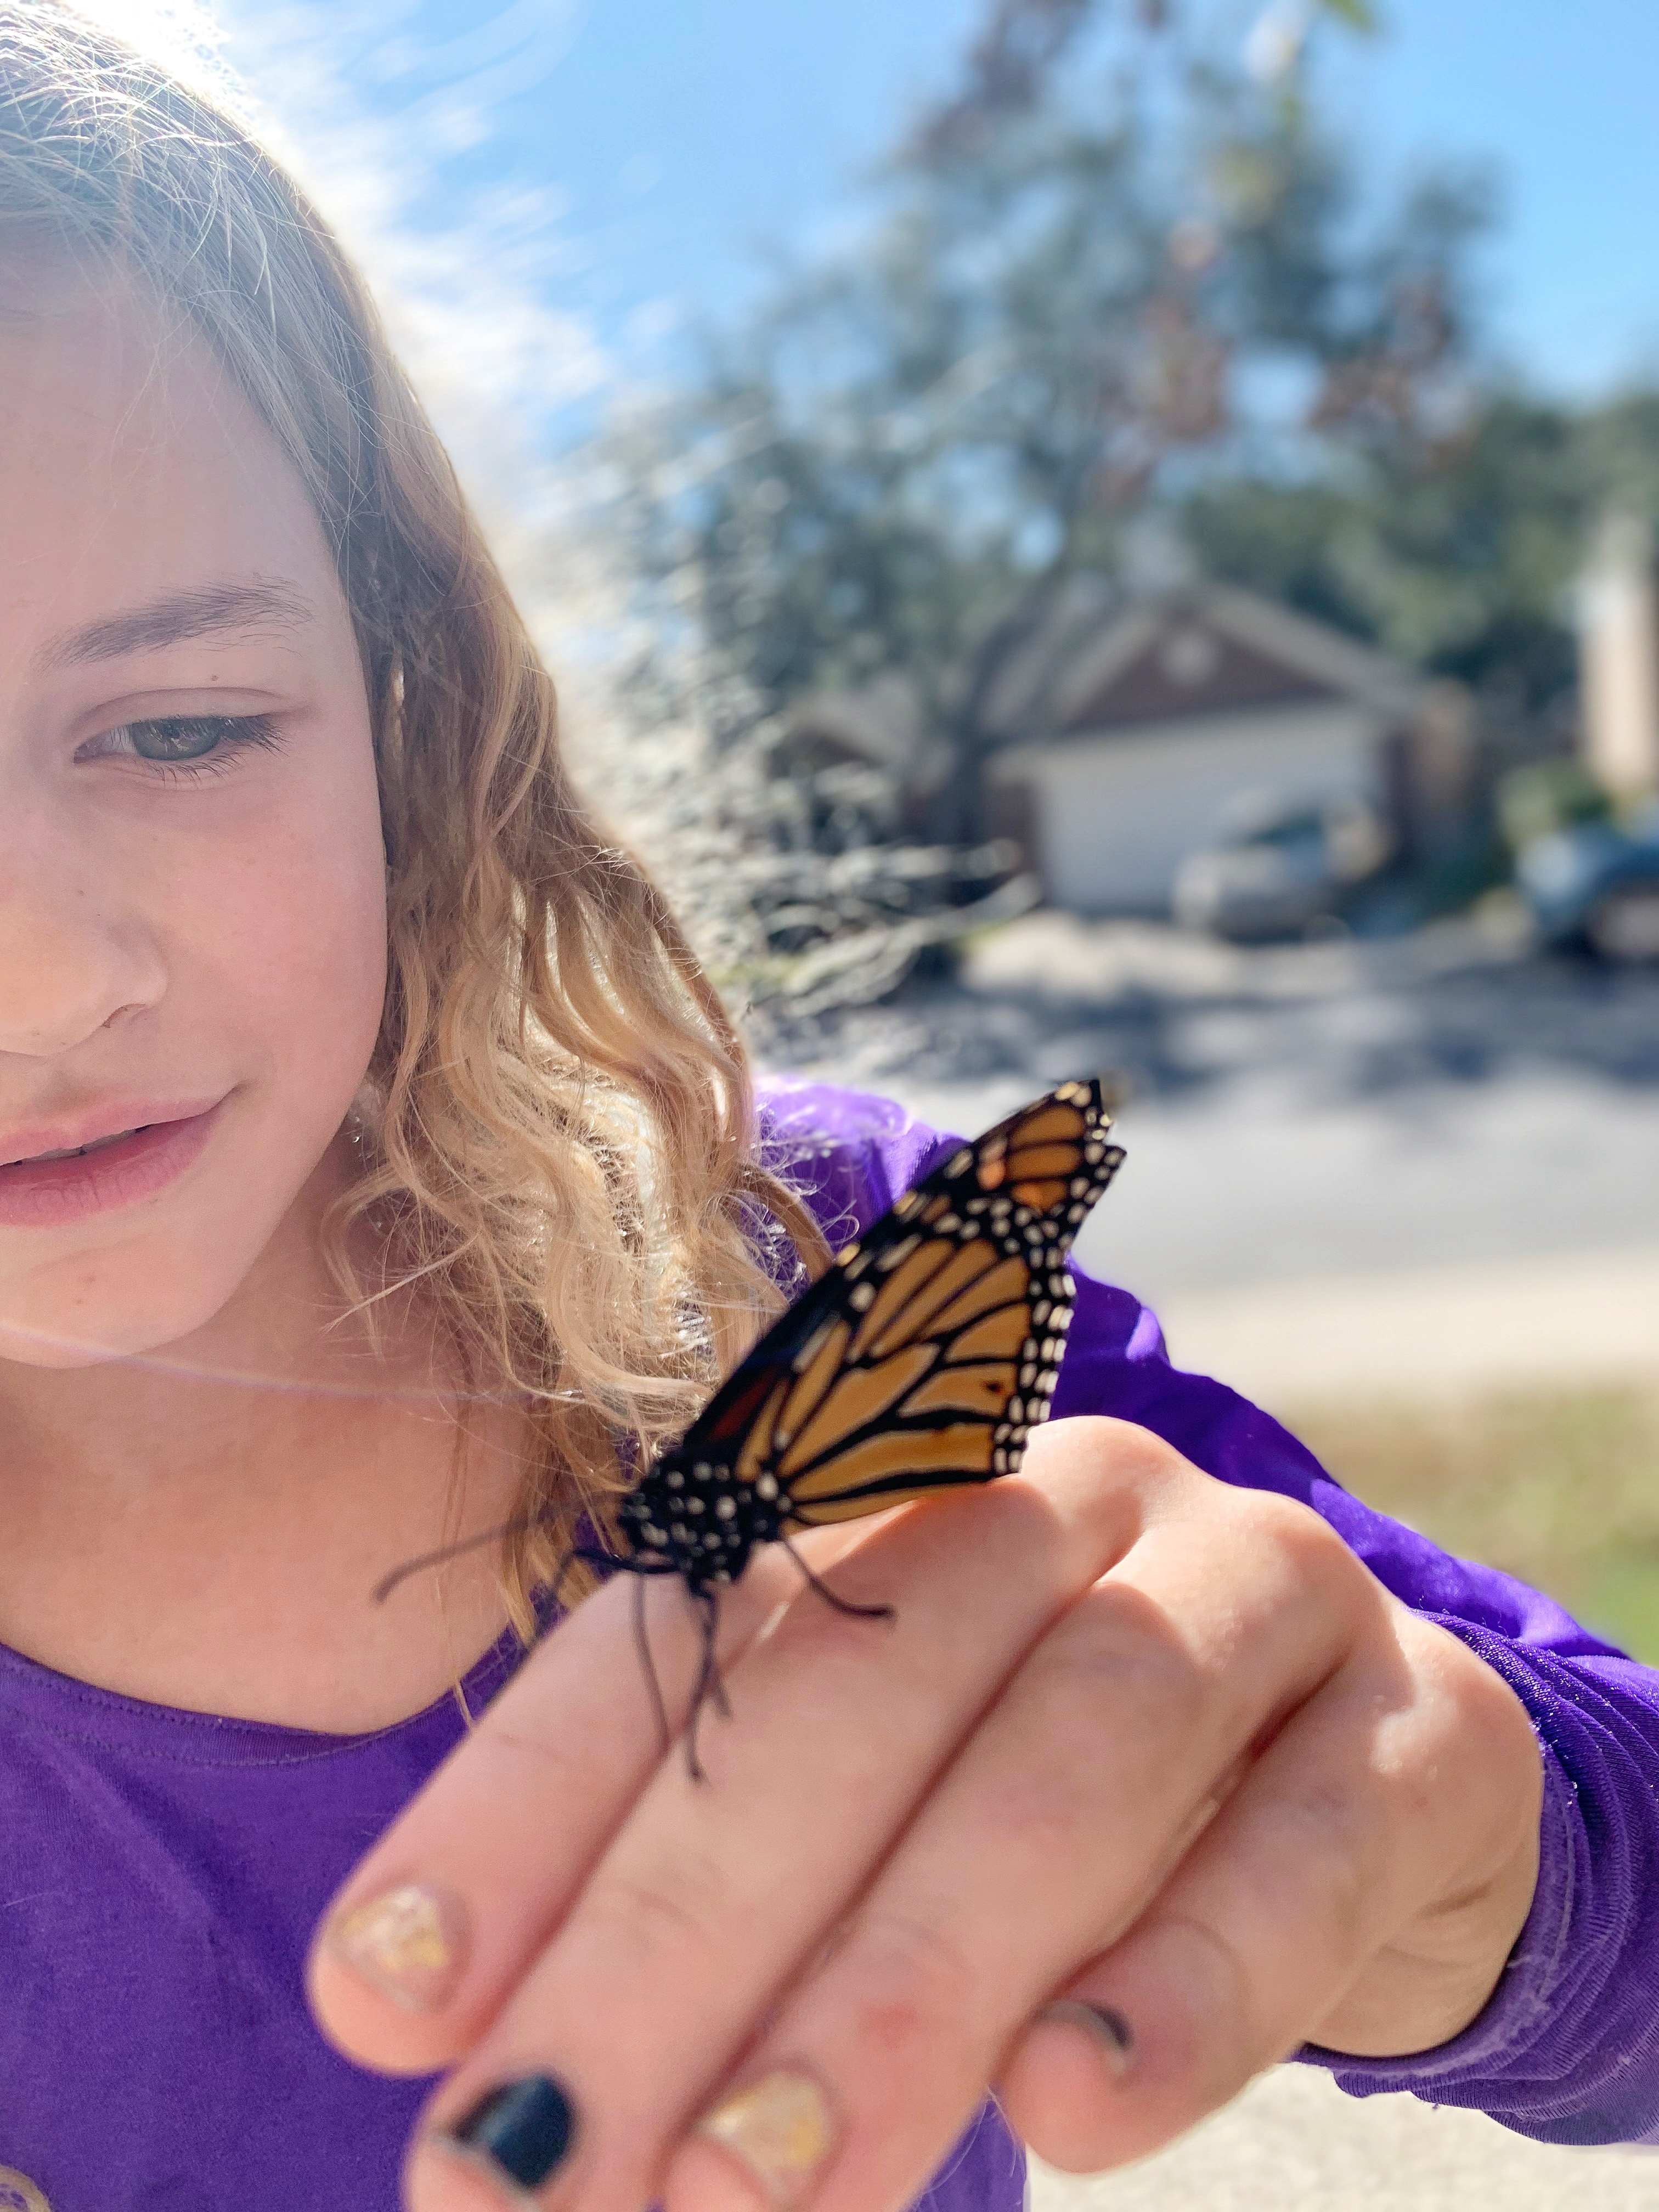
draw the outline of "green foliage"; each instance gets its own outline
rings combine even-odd
[[[1200,562],[1213,574],[1261,589],[1382,645],[1412,664],[1468,682],[1485,698],[1490,720],[1522,750],[1548,738],[1576,681],[1571,591],[1590,526],[1612,497],[1659,517],[1659,395],[1639,393],[1589,410],[1576,410],[1509,388],[1485,397],[1460,433],[1409,469],[1359,453],[1310,480],[1248,473],[1218,477],[1192,494],[1182,508],[1182,527]]]
[[[1613,810],[1609,795],[1576,757],[1533,763],[1511,771],[1500,781],[1495,795],[1498,823],[1510,852],[1519,853],[1537,839],[1574,825],[1608,821]]]
[[[1501,1396],[1445,1406],[1310,1405],[1285,1418],[1346,1488],[1457,1554],[1480,1558],[1554,1595],[1589,1627],[1650,1664],[1659,1663],[1659,1487],[1652,1479],[1659,1455],[1659,1399],[1651,1389],[1609,1387]]]
[[[1344,155],[1284,81],[1261,82],[1162,5],[1085,45],[1090,0],[1000,0],[971,57],[963,91],[924,120],[878,179],[876,218],[849,252],[787,280],[746,326],[713,343],[702,375],[623,447],[624,508],[635,568],[694,613],[710,649],[771,708],[811,691],[903,672],[970,781],[988,740],[981,719],[999,669],[1061,580],[1079,568],[1132,572],[1148,514],[1186,514],[1223,568],[1262,518],[1300,599],[1370,634],[1427,634],[1440,611],[1418,572],[1443,524],[1403,504],[1379,561],[1333,458],[1390,482],[1410,478],[1461,408],[1472,336],[1467,252],[1490,215],[1479,180],[1448,173],[1421,180],[1391,204],[1362,194]],[[1249,473],[1266,448],[1279,479]],[[1487,627],[1478,607],[1463,624],[1472,640]],[[1368,9],[1329,10],[1357,26]]]

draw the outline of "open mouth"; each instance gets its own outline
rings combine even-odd
[[[153,1127],[162,1126],[158,1124],[143,1124],[91,1140],[78,1147],[44,1152],[0,1163],[0,1169],[15,1166],[28,1166],[85,1157],[121,1143]]]
[[[0,1161],[0,1226],[52,1227],[152,1196],[191,1165],[206,1144],[225,1102],[222,1098],[210,1106],[170,1118],[131,1125],[73,1147],[52,1148]]]

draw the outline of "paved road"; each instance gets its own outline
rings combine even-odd
[[[862,1017],[823,1045],[825,1068],[896,1094],[945,1126],[971,1132],[1066,1073],[1115,1070],[1127,1094],[1119,1121],[1130,1161],[1079,1242],[1085,1265],[1139,1291],[1165,1315],[1177,1357],[1271,1397],[1322,1388],[1412,1386],[1510,1380],[1517,1321],[1555,1314],[1549,1379],[1631,1371],[1659,1341],[1659,977],[1529,960],[1505,939],[1464,926],[1396,944],[1237,951],[1143,924],[1095,924],[1043,914],[1010,927],[978,948],[962,981]]]
[[[1157,1303],[1172,1357],[1182,1367],[1223,1377],[1261,1405],[1280,1413],[1318,1402],[1389,1400],[1420,1404],[1565,1388],[1631,1383],[1659,1389],[1659,1247],[1614,1246],[1592,1251],[1568,1251],[1170,1292]]]

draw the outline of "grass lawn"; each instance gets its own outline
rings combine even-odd
[[[1452,1552],[1487,1560],[1553,1595],[1590,1629],[1650,1664],[1659,1665],[1659,1390],[1605,1388],[1497,1397],[1445,1407],[1310,1403],[1280,1414],[1345,1486]]]

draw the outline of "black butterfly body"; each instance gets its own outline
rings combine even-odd
[[[931,1492],[989,1482],[1018,1469],[1030,1431],[1048,1416],[1075,1295],[1066,1260],[1079,1230],[1121,1164],[1099,1082],[1067,1083],[951,1153],[854,1242],[782,1316],[719,1389],[681,1441],[662,1452],[617,1508],[622,1553],[578,1541],[568,1553],[545,1598],[553,1616],[567,1571],[577,1559],[641,1577],[678,1577],[702,1613],[702,1656],[686,1733],[688,1771],[698,1778],[697,1719],[706,1701],[726,1705],[715,1658],[719,1591],[741,1577],[756,1547],[789,1540],[791,1531],[863,1516]],[[536,1522],[539,1515],[405,1562],[375,1587],[380,1601],[410,1576]],[[643,1579],[635,1583],[635,1634],[664,1745],[672,1732],[646,1633]],[[889,1607],[850,1604],[822,1583],[797,1553],[801,1571],[826,1602],[842,1613],[890,1618]]]
[[[708,1599],[741,1575],[755,1547],[786,1539],[791,1530],[860,1516],[933,1490],[986,1482],[1018,1468],[1030,1431],[1048,1416],[1073,1304],[1066,1253],[1124,1156],[1104,1135],[1110,1123],[1098,1082],[1067,1084],[955,1151],[837,1257],[736,1369],[683,1439],[663,1453],[619,1506],[619,1531],[629,1555],[611,1563],[638,1574],[677,1574],[694,1597]]]

